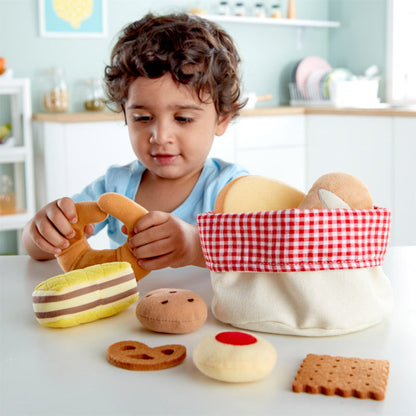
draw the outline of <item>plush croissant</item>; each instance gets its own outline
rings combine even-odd
[[[84,231],[85,225],[92,223],[100,222],[106,219],[109,214],[123,222],[126,226],[128,231],[128,235],[132,234],[135,223],[148,212],[147,210],[125,196],[115,193],[106,193],[101,196],[97,202],[93,201],[82,202],[76,203],[76,207],[78,216],[78,221],[73,227],[75,231],[75,236],[69,240],[70,245],[56,256],[59,263],[64,272],[83,268],[97,264],[112,262],[119,262],[123,261],[131,263],[136,279],[139,280],[147,275],[150,272],[139,267],[130,247],[127,241],[122,245],[116,249],[108,249],[100,250],[92,249],[88,242]]]

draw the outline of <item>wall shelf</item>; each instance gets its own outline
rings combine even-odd
[[[6,163],[23,162],[26,160],[28,153],[26,147],[22,146],[17,146],[15,147],[6,148],[4,149],[0,148],[0,163]]]
[[[315,28],[336,28],[340,27],[340,22],[334,21],[325,21],[311,20],[295,19],[259,17],[241,16],[233,16],[211,15],[204,15],[200,17],[206,18],[206,19],[220,23],[233,23],[256,24],[266,25],[285,26],[290,26],[300,28],[314,27]]]
[[[0,96],[10,96],[11,122],[13,137],[9,138],[9,142],[0,147],[0,164],[10,164],[13,168],[13,178],[15,202],[15,213],[8,215],[4,214],[0,216],[0,231],[4,231],[15,230],[20,234],[24,226],[30,218],[34,215],[35,211],[34,177],[33,162],[32,128],[31,123],[32,112],[31,105],[30,83],[29,79],[0,79]],[[18,253],[24,252],[21,243],[21,239],[18,237]]]
[[[336,21],[308,20],[298,19],[276,18],[266,17],[240,16],[205,15],[200,15],[203,17],[214,22],[219,23],[245,24],[266,25],[293,27],[297,29],[297,48],[298,50],[302,48],[303,40],[306,29],[315,28],[322,28],[327,29],[340,27],[340,22]]]

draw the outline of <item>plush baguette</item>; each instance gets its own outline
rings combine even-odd
[[[282,209],[296,208],[305,197],[304,193],[280,181],[273,179],[256,175],[247,175],[236,178],[231,181],[221,190],[216,199],[214,206],[214,213],[239,213],[265,211],[284,210]]]
[[[33,306],[36,318],[40,324],[50,327],[69,327],[111,316],[125,309],[136,301],[139,295],[136,280],[131,265],[126,262],[112,262],[87,267],[52,277],[37,286],[32,295]]]

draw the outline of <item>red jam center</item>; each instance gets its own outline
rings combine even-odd
[[[240,346],[253,344],[257,342],[257,339],[253,336],[249,334],[236,331],[228,331],[226,332],[222,332],[216,335],[216,340],[222,343],[227,344]]]

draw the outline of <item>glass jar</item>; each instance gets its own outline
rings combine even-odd
[[[13,182],[9,175],[4,174],[0,176],[0,215],[10,215],[16,213],[16,209],[15,196],[13,186]]]
[[[256,3],[255,6],[254,12],[254,16],[257,17],[261,18],[266,17],[266,11],[263,3]]]
[[[246,12],[245,7],[243,2],[237,2],[235,5],[235,7],[234,12],[235,16],[241,16],[239,17],[245,16]]]
[[[62,68],[51,68],[46,71],[46,90],[43,96],[43,106],[45,110],[53,112],[64,112],[68,110],[69,106],[69,95],[67,85],[64,76],[64,72]]]
[[[280,3],[275,3],[271,6],[270,17],[275,18],[282,18],[282,12]]]
[[[226,1],[222,1],[219,3],[219,7],[218,11],[219,15],[221,15],[225,16],[230,15],[230,7],[228,2]]]
[[[105,108],[105,101],[104,94],[102,86],[102,80],[98,78],[94,78],[90,79],[85,79],[85,86],[86,88],[85,93],[84,106],[85,110],[90,111],[103,111]]]

